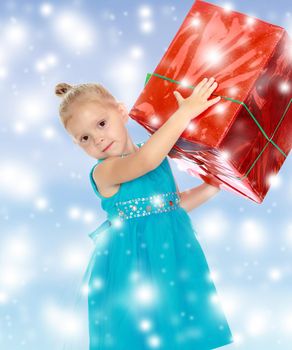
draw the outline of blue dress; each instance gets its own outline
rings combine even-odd
[[[108,199],[99,193],[92,176],[93,170],[103,159],[97,161],[90,173],[90,180],[95,192],[100,199],[102,207],[107,213],[107,219],[93,232],[88,235],[94,240],[94,253],[88,266],[88,300],[89,346],[90,350],[147,350],[152,349],[175,350],[197,350],[214,349],[233,342],[232,335],[223,311],[203,252],[188,214],[180,205],[175,183],[167,156],[157,168],[140,177],[120,185],[119,191]],[[142,143],[136,145],[141,147]]]

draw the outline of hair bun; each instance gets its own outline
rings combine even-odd
[[[72,87],[72,86],[66,83],[60,83],[56,85],[55,89],[55,93],[56,95],[61,97],[62,96],[66,94]]]

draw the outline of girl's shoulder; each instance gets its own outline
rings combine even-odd
[[[92,168],[89,175],[91,184],[93,188],[95,193],[102,199],[108,199],[113,197],[119,191],[120,185],[113,186],[109,188],[102,188],[98,187],[94,178],[94,171],[97,166],[100,162],[97,162]]]
[[[102,192],[107,195],[105,196],[104,197],[101,193],[100,188],[99,190],[94,179],[94,172],[97,166],[104,161],[105,161],[109,158],[100,158],[102,159],[97,159],[96,163],[93,165],[90,171],[89,176],[91,184],[96,194],[103,199],[110,198],[111,198],[118,193],[120,188],[122,184],[117,185],[113,187],[106,189],[107,190]],[[144,141],[139,143],[138,142],[137,146],[140,147],[146,142]]]

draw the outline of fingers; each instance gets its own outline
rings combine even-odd
[[[198,93],[202,96],[205,94],[212,85],[214,83],[215,85],[215,79],[216,78],[212,77],[205,83],[207,84],[204,84]]]
[[[194,88],[193,94],[197,94],[206,99],[210,96],[213,91],[217,88],[218,84],[219,83],[215,82],[215,78],[213,77],[209,78],[211,79],[205,78]]]
[[[220,101],[221,97],[219,96],[213,99],[209,100],[208,99],[213,92],[218,86],[218,83],[216,82],[214,77],[209,78],[211,79],[205,78],[201,81],[198,83],[190,97],[186,99],[187,100],[191,102],[193,98],[195,100],[191,103],[198,103],[205,106],[208,108],[214,104]],[[186,100],[182,97],[181,95],[178,91],[174,91],[173,93],[179,105],[179,106]]]
[[[173,93],[178,103],[179,105],[183,99],[183,98],[179,92],[178,91],[174,91]]]
[[[206,104],[207,108],[213,105],[221,100],[221,96],[217,96],[217,97],[207,101]]]
[[[207,89],[207,91],[201,95],[202,98],[207,100],[214,91],[218,86],[218,84],[219,83],[215,82]]]
[[[195,93],[195,94],[199,92],[203,86],[207,83],[208,79],[206,78],[205,77],[202,81],[201,80],[199,84],[198,82],[198,85],[194,88],[193,93]]]

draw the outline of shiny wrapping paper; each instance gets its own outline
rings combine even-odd
[[[221,188],[241,195],[258,203],[262,202],[272,183],[273,178],[279,171],[290,151],[292,143],[292,48],[291,41],[286,31],[280,27],[249,16],[202,1],[196,1],[190,10],[161,60],[153,72],[148,75],[142,92],[128,114],[152,134],[179,108],[173,92],[177,89],[185,99],[191,94],[195,86],[205,77],[214,77],[218,83],[218,87],[210,99],[218,95],[222,96],[221,101],[208,109],[190,122],[169,154],[170,158],[175,158],[180,167],[189,173]]]

